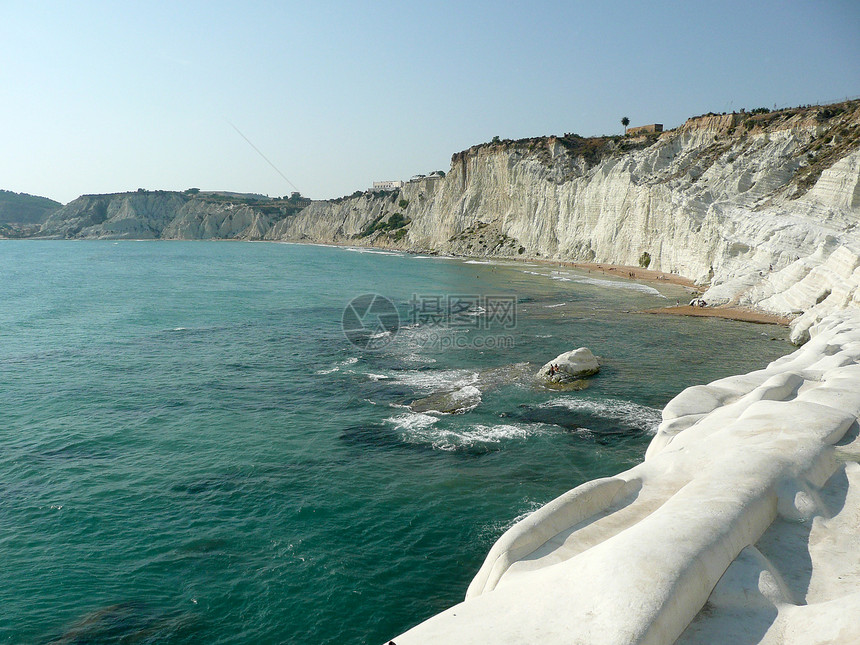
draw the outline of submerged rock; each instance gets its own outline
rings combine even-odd
[[[415,412],[435,412],[449,414],[465,413],[475,408],[481,401],[481,389],[470,385],[451,392],[439,392],[412,402],[409,407]]]
[[[585,377],[595,374],[599,371],[599,362],[588,348],[583,347],[561,354],[546,364],[538,371],[536,378],[548,385],[568,385]]]
[[[473,382],[457,389],[447,389],[433,393],[425,397],[413,401],[408,405],[412,411],[421,413],[428,412],[434,412],[448,414],[456,414],[469,412],[480,404],[482,399],[482,394],[500,387],[520,381],[527,382],[530,378],[535,365],[527,363],[514,364],[488,368],[476,373]]]
[[[483,645],[492,633],[492,643],[599,643],[603,645],[741,643],[759,644],[860,643],[860,573],[858,521],[860,506],[860,313],[855,308],[818,322],[806,346],[756,371],[689,388],[668,403],[643,462],[617,475],[587,482],[550,502],[510,527],[490,550],[462,602],[393,639],[399,645]]]

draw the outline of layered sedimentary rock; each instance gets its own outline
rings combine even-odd
[[[580,643],[592,645],[741,642],[783,644],[860,643],[860,463],[860,441],[857,420],[860,408],[860,317],[850,312],[831,316],[814,327],[812,340],[799,350],[758,371],[687,389],[665,407],[662,422],[642,464],[615,476],[586,483],[554,500],[508,530],[495,544],[469,588],[465,601],[394,639],[398,645],[438,643]]]
[[[631,138],[609,137],[586,139],[573,135],[500,142],[476,146],[454,155],[448,175],[407,182],[398,192],[369,192],[337,200],[313,202],[303,208],[281,201],[235,200],[161,191],[81,197],[53,214],[42,227],[41,235],[72,238],[266,239],[379,246],[424,252],[605,262],[646,267],[690,277],[706,288],[706,302],[752,306],[783,315],[799,315],[792,334],[796,342],[806,340],[809,327],[826,314],[854,304],[860,277],[860,231],[855,227],[860,213],[860,101],[762,114],[713,115],[690,119],[679,129]]]
[[[534,235],[551,256],[633,264],[637,254],[652,267],[688,275],[709,286],[704,298],[710,302],[749,305],[796,317],[792,339],[809,343],[760,371],[686,389],[666,406],[661,424],[642,464],[615,476],[586,483],[557,498],[508,530],[495,544],[468,589],[465,601],[393,639],[397,644],[458,643],[706,644],[720,642],[787,644],[860,643],[860,437],[860,296],[860,247],[855,231],[859,214],[860,154],[853,147],[813,172],[807,166],[824,147],[813,142],[823,134],[814,120],[799,118],[780,131],[755,122],[733,146],[705,153],[742,120],[715,116],[664,136],[651,146],[603,166],[572,201],[566,218],[560,206],[548,232],[541,217],[532,230],[507,226],[504,216],[481,224],[533,252]],[[689,158],[688,168],[659,179],[676,162],[668,152],[677,144],[674,155]],[[564,246],[559,230],[571,231],[579,247]],[[601,232],[614,222],[614,238]],[[842,146],[830,133],[823,139]],[[480,232],[473,222],[464,230]],[[592,229],[576,229],[585,220]],[[703,133],[714,130],[714,143]]]
[[[232,239],[259,240],[268,232],[276,219],[286,215],[279,206],[267,207],[253,200],[213,198],[168,191],[141,191],[132,193],[82,196],[53,213],[41,227],[41,236],[81,239]]]
[[[714,115],[697,118],[672,131],[630,139],[585,139],[572,135],[486,144],[454,155],[448,176],[410,181],[401,190],[313,203],[301,210],[235,201],[202,199],[178,193],[83,197],[56,213],[43,225],[42,234],[64,237],[137,237],[266,239],[382,246],[422,252],[588,261],[643,266],[692,278],[702,285],[707,303],[751,306],[794,318],[791,339],[807,345],[760,371],[688,389],[667,405],[661,426],[642,464],[616,476],[583,484],[513,526],[492,549],[462,603],[394,639],[396,643],[714,643],[860,643],[860,540],[860,444],[857,421],[860,405],[860,102],[838,105],[755,115]],[[459,401],[468,391],[445,394]]]
[[[407,183],[398,194],[362,196],[333,203],[319,202],[295,216],[277,222],[265,238],[389,246],[411,250],[483,256],[533,257],[640,265],[693,278],[708,289],[704,297],[708,303],[746,305],[785,315],[807,314],[795,325],[793,340],[804,341],[812,322],[853,302],[859,276],[852,273],[860,262],[860,234],[856,227],[860,209],[860,104],[853,102],[835,106],[756,116],[738,114],[690,119],[683,127],[636,142],[555,137],[482,145],[454,155],[450,171],[444,179],[426,179]],[[394,230],[373,228],[398,213],[408,223]]]

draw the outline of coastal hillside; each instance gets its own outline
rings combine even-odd
[[[224,194],[157,191],[81,197],[50,216],[39,235],[66,238],[264,239],[376,246],[427,253],[600,262],[639,266],[686,276],[703,286],[707,303],[751,306],[784,316],[802,316],[794,325],[792,340],[803,342],[815,320],[852,302],[860,281],[860,232],[855,228],[860,212],[860,100],[832,105],[699,116],[668,132],[641,132],[627,136],[584,138],[574,134],[517,140],[497,140],[454,154],[448,174],[416,179],[393,191],[370,191],[328,201],[259,200]]]
[[[63,205],[49,198],[3,190],[0,190],[0,237],[10,237],[30,235],[37,231],[40,224],[53,212]]]
[[[278,220],[297,213],[307,201],[300,198],[271,199],[264,196],[222,192],[202,192],[196,189],[190,189],[183,192],[165,191],[149,191],[140,189],[135,192],[98,195],[84,195],[53,213],[44,223],[39,233],[41,237],[72,239],[232,239],[259,240]]]

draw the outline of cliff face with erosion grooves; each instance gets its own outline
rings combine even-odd
[[[480,145],[454,155],[448,176],[410,181],[399,192],[358,194],[349,198],[305,204],[288,200],[234,199],[222,194],[193,194],[158,191],[81,197],[53,214],[42,226],[40,235],[67,238],[267,239],[377,246],[431,253],[589,261],[637,265],[690,277],[708,289],[705,298],[709,303],[746,305],[784,316],[798,316],[791,335],[795,343],[806,340],[810,326],[829,313],[858,304],[860,278],[860,100],[839,104],[761,114],[712,115],[689,119],[682,127],[662,133],[626,138],[545,137]]]
[[[299,209],[287,200],[270,200],[266,198],[227,196],[216,193],[182,193],[170,191],[142,191],[138,192],[82,196],[54,212],[41,226],[40,236],[69,239],[225,239],[260,240],[278,219],[294,214]]]
[[[811,342],[762,370],[687,389],[666,406],[661,424],[643,463],[616,476],[589,482],[557,498],[508,530],[495,544],[469,588],[465,601],[393,639],[398,645],[514,643],[581,643],[590,645],[752,643],[773,644],[860,643],[860,463],[857,417],[860,413],[860,316],[850,312],[827,318],[814,327]]]
[[[784,111],[770,114],[706,116],[692,119],[676,130],[631,140],[554,137],[481,145],[455,155],[446,178],[409,182],[398,194],[361,196],[336,202],[317,202],[294,217],[282,219],[265,235],[266,239],[344,243],[477,256],[530,257],[640,265],[689,277],[709,288],[704,298],[710,303],[747,305],[789,317],[807,313],[793,328],[793,341],[805,341],[810,326],[825,314],[855,304],[860,273],[860,231],[856,227],[860,209],[860,101],[832,106]],[[394,230],[373,228],[398,213],[409,223]]]
[[[795,340],[810,339],[802,348],[758,371],[688,388],[664,407],[663,420],[641,464],[616,476],[588,482],[562,495],[512,527],[496,542],[468,589],[465,601],[393,639],[399,645],[439,643],[581,643],[590,645],[750,643],[804,645],[860,642],[860,435],[860,295],[860,258],[855,230],[860,209],[860,157],[855,147],[833,155],[825,168],[805,171],[795,148],[805,135],[816,139],[815,124],[800,118],[788,130],[775,130],[768,124],[750,126],[747,147],[714,171],[720,156],[694,179],[676,176],[642,189],[644,172],[632,178],[659,146],[686,141],[682,150],[709,145],[702,131],[738,128],[737,116],[695,121],[629,157],[619,194],[608,193],[591,214],[598,231],[604,214],[637,195],[630,217],[647,212],[679,247],[655,250],[640,225],[646,247],[658,268],[694,275],[703,257],[713,278],[705,299],[753,305],[780,313],[801,314],[792,330]],[[697,238],[707,251],[684,247],[683,238],[693,220],[701,223]],[[593,258],[627,262],[642,246],[607,257],[592,243]],[[739,176],[731,167],[739,160],[745,169]],[[605,170],[607,178],[618,171],[618,164]],[[618,233],[630,245],[637,238]],[[661,195],[670,184],[676,193]],[[708,188],[692,186],[708,179]]]
[[[471,584],[465,601],[395,638],[397,645],[437,643],[585,643],[593,645],[733,642],[787,644],[860,642],[860,463],[860,230],[860,101],[756,115],[713,115],[692,119],[674,131],[632,139],[583,139],[574,135],[487,144],[454,155],[447,178],[412,181],[397,193],[366,194],[297,208],[190,196],[178,193],[82,197],[53,215],[42,227],[42,234],[63,237],[220,237],[343,243],[475,256],[530,257],[640,265],[693,278],[706,288],[706,301],[754,306],[781,315],[796,315],[791,338],[807,345],[763,370],[687,389],[666,406],[661,424],[643,463],[619,475],[582,484],[516,524],[499,539]]]

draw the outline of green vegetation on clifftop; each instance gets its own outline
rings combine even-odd
[[[40,224],[53,212],[60,208],[62,204],[48,198],[3,190],[0,190],[0,224]]]

